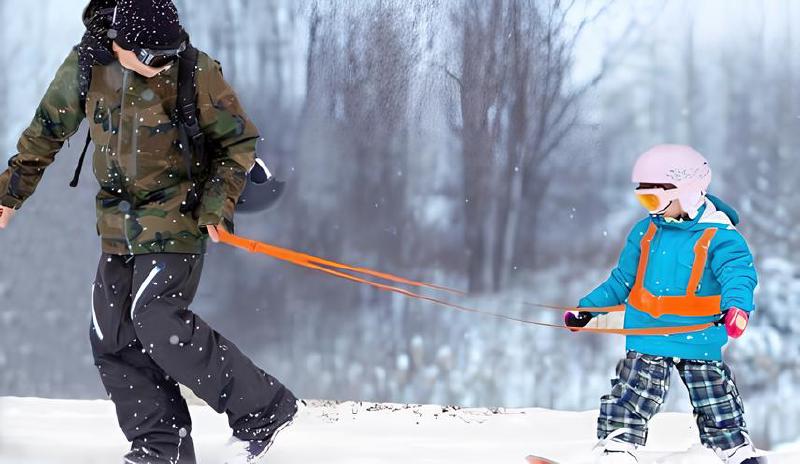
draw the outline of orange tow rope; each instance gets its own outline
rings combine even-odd
[[[424,295],[393,285],[376,282],[343,271],[347,271],[378,278],[390,282],[421,288],[425,288],[442,291],[466,297],[466,292],[438,285],[403,278],[392,274],[375,271],[367,268],[348,265],[235,235],[218,228],[220,242],[253,253],[263,254],[282,261],[390,292],[425,301],[461,311],[480,314],[505,320],[544,327],[561,329],[579,332],[602,333],[624,335],[665,335],[690,333],[704,330],[715,325],[710,323],[688,326],[681,326],[633,329],[576,328],[530,320],[476,309],[453,303],[437,298]],[[580,310],[577,308],[526,303],[527,305],[556,310]],[[597,312],[609,312],[624,311],[624,305],[605,308],[590,308]]]

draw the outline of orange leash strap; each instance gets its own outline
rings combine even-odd
[[[420,288],[427,288],[446,292],[461,296],[467,296],[466,292],[448,287],[406,279],[395,275],[376,271],[366,268],[352,266],[264,243],[248,239],[220,230],[220,239],[223,243],[251,252],[258,252],[272,257],[299,265],[304,265],[297,263],[315,264],[323,267],[349,271],[380,278],[384,280]],[[527,306],[559,311],[576,311],[587,310],[577,307],[550,305],[528,302],[521,302]],[[625,305],[590,308],[594,312],[621,312],[625,310]],[[365,283],[364,279],[355,281]]]
[[[277,259],[288,260],[292,259],[327,267],[354,272],[379,278],[385,280],[416,287],[427,288],[446,292],[466,297],[466,292],[448,287],[406,279],[402,277],[365,268],[352,266],[283,248],[234,235],[219,229],[220,241],[229,245],[252,252],[259,252],[273,257]]]
[[[624,335],[665,335],[689,333],[701,331],[713,326],[713,323],[688,326],[665,327],[638,329],[618,329],[576,328],[530,320],[481,310],[449,302],[441,299],[420,294],[397,286],[376,282],[346,273],[341,270],[346,270],[380,278],[385,280],[417,287],[434,289],[466,296],[464,292],[436,285],[416,281],[360,267],[351,266],[238,236],[219,229],[219,238],[222,243],[253,253],[260,253],[282,261],[383,290],[403,295],[407,297],[426,301],[460,311],[485,315],[504,320],[533,325],[579,332],[602,333]],[[578,310],[578,308],[564,308],[555,306],[532,304],[539,307],[563,310]],[[609,308],[591,308],[592,311],[599,312],[617,311],[618,306]]]

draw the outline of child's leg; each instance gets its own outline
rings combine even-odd
[[[616,378],[612,380],[612,392],[601,399],[600,415],[598,421],[598,438],[605,439],[614,432],[624,428],[626,432],[615,438],[626,442],[638,445],[645,445],[647,438],[647,428],[649,420],[659,411],[663,404],[669,387],[671,360],[630,351],[618,364]]]
[[[686,360],[676,364],[682,379],[688,389],[693,408],[703,445],[713,449],[725,451],[750,443],[744,416],[743,404],[730,369],[723,362]]]

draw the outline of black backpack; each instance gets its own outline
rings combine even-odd
[[[200,202],[204,179],[208,173],[209,161],[208,152],[216,149],[206,138],[199,125],[196,90],[196,74],[199,51],[188,42],[186,48],[179,56],[178,63],[177,101],[174,118],[179,130],[179,142],[189,179],[194,184],[181,208],[183,214],[194,213]],[[79,85],[82,107],[86,108],[86,97],[91,86],[92,68],[95,64],[108,65],[116,59],[111,50],[111,40],[108,35],[116,5],[116,0],[91,0],[84,12],[82,20],[87,28],[81,43],[76,46],[79,64]],[[274,178],[260,159],[248,173],[248,181],[237,205],[237,211],[244,212],[263,211],[273,206],[282,196],[285,184]],[[87,137],[70,186],[77,187],[80,175],[91,140],[91,134],[87,130]]]

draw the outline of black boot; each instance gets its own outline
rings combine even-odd
[[[266,436],[258,439],[241,439],[233,436],[227,445],[227,458],[224,464],[259,464],[270,449],[279,433],[291,425],[298,411],[298,401],[288,389],[284,389],[279,400],[275,402],[271,415],[274,419],[266,430]]]
[[[169,460],[164,458],[159,457],[157,452],[144,447],[138,447],[133,449],[123,457],[123,464],[171,464]]]

